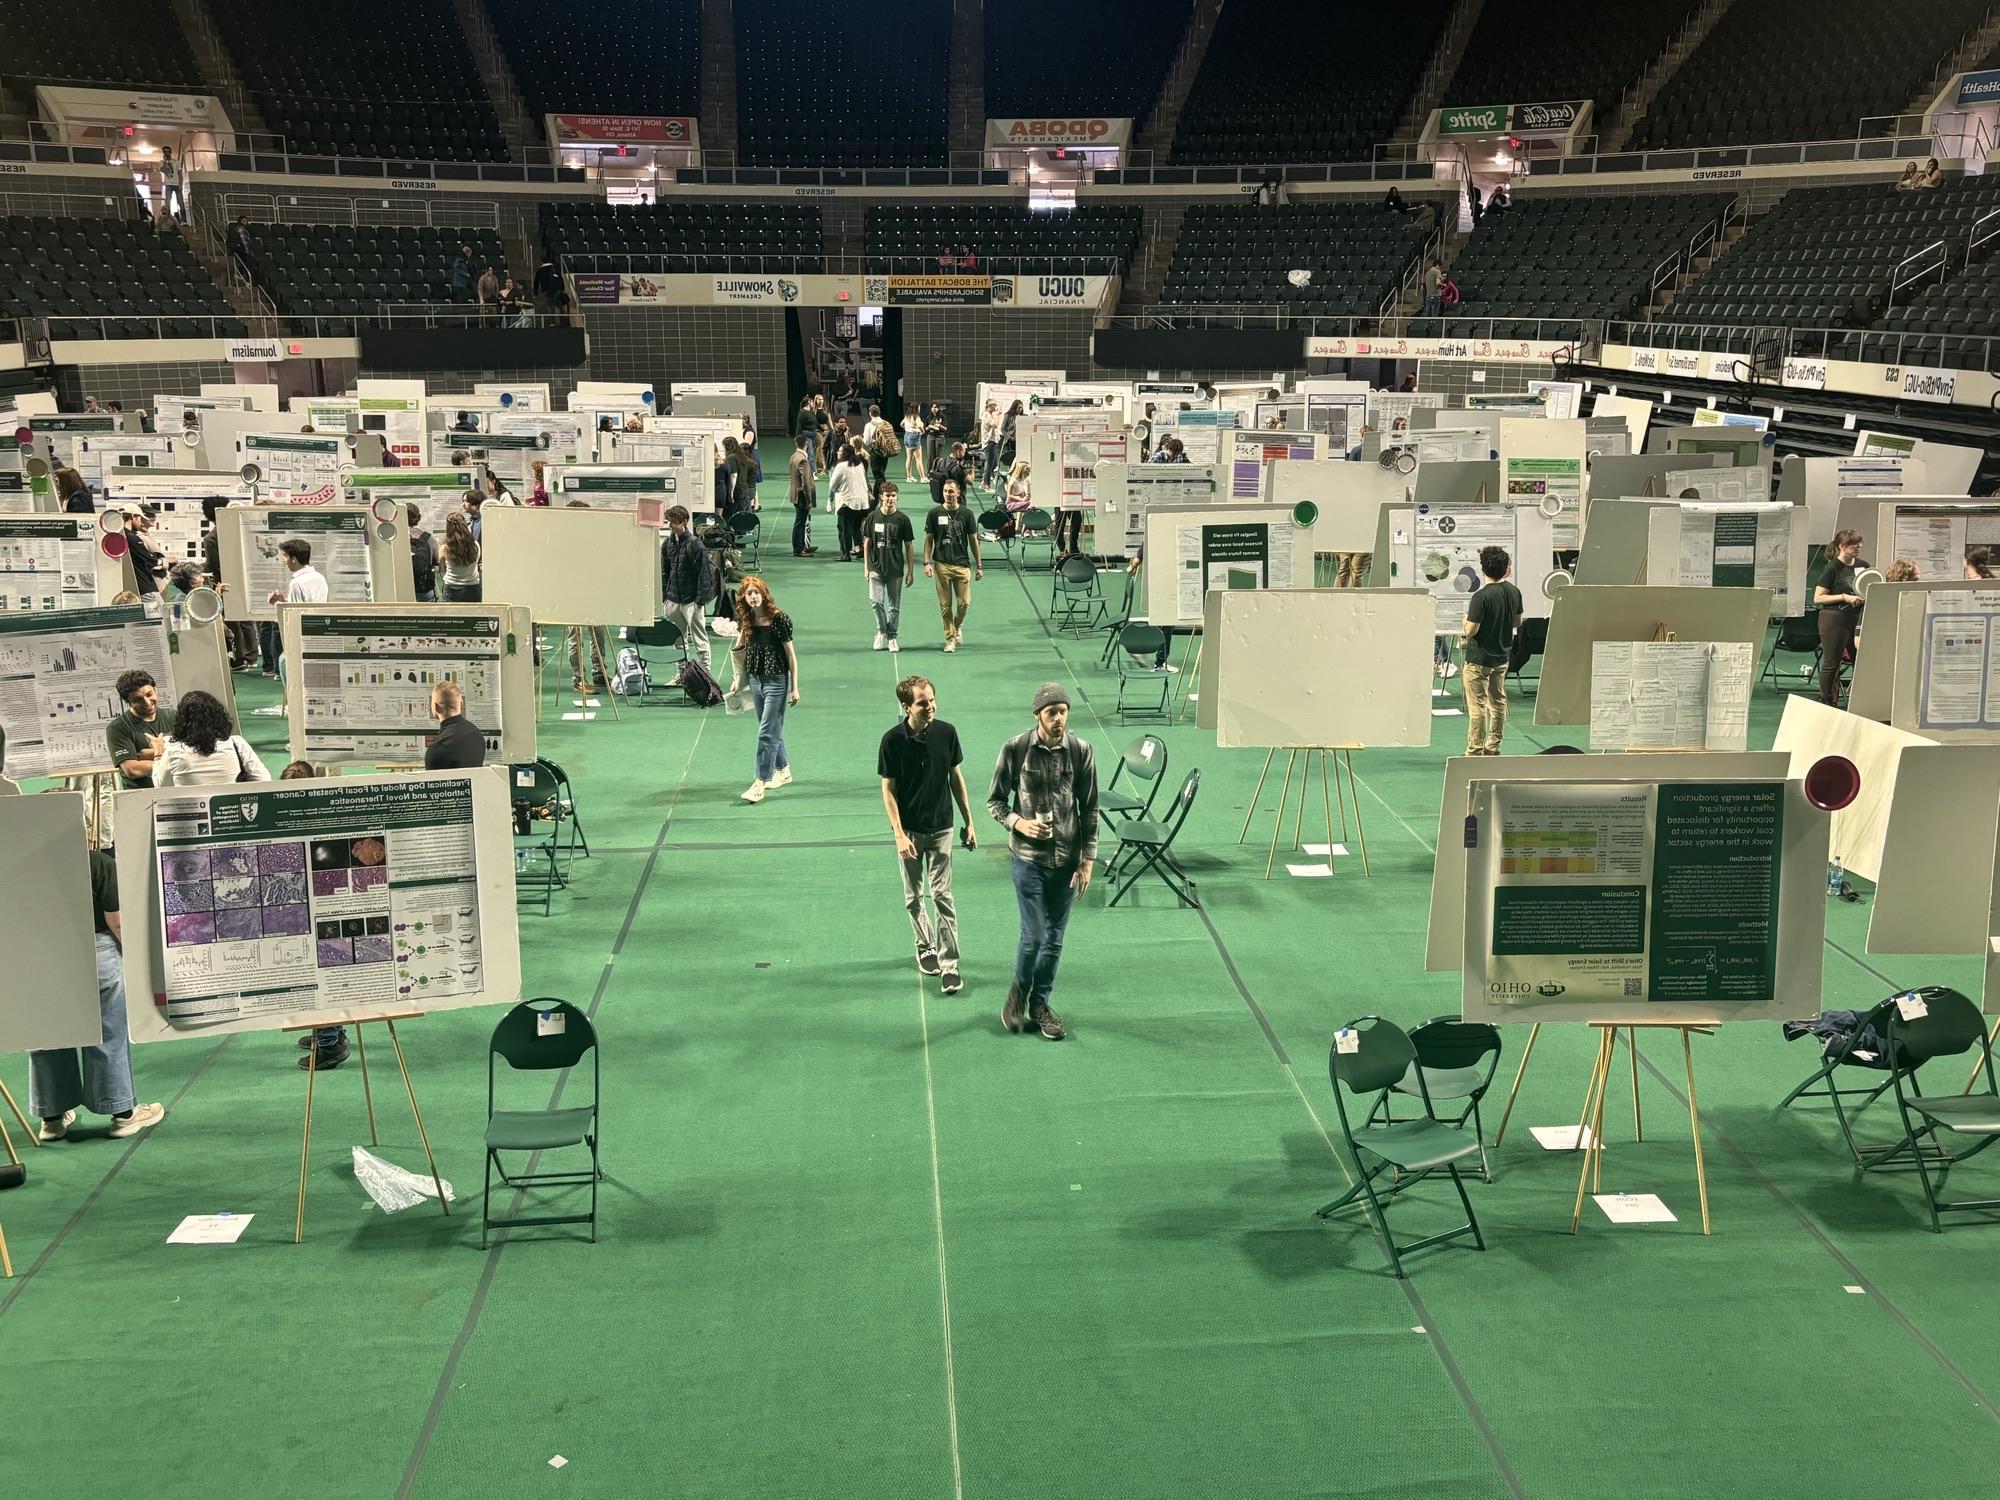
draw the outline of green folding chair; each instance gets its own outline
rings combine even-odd
[[[1893,996],[1865,1013],[1846,1037],[1823,1049],[1818,1067],[1781,1099],[1778,1108],[1786,1108],[1799,1099],[1826,1098],[1832,1103],[1846,1146],[1857,1167],[1866,1168],[1869,1151],[1880,1152],[1884,1147],[1863,1148],[1854,1137],[1854,1120],[1895,1084],[1895,1073],[1887,1043],[1887,1013],[1896,1009]],[[1852,1071],[1879,1076],[1881,1081],[1870,1087],[1843,1086],[1840,1080]],[[1858,1105],[1845,1102],[1859,1097]]]
[[[551,913],[553,891],[567,886],[559,861],[561,814],[559,806],[560,786],[545,764],[539,761],[509,766],[513,821],[513,842],[517,896],[540,889],[544,917]]]
[[[1442,1123],[1460,1129],[1469,1118],[1474,1125],[1473,1136],[1479,1145],[1482,1176],[1489,1185],[1493,1179],[1484,1144],[1480,1104],[1492,1084],[1502,1052],[1502,1039],[1497,1026],[1447,1015],[1425,1022],[1408,1034],[1417,1056],[1405,1076],[1380,1096],[1366,1123],[1395,1123],[1394,1104],[1395,1097],[1428,1098],[1434,1108],[1443,1103]],[[1452,1105],[1458,1106],[1455,1114],[1448,1113]]]
[[[1873,1167],[1912,1165],[1920,1177],[1933,1231],[1942,1233],[1941,1215],[1949,1212],[1990,1216],[2000,1211],[2000,1198],[1941,1200],[1949,1171],[2000,1139],[2000,1087],[1996,1087],[1989,1037],[1983,1015],[1969,998],[1953,990],[1933,988],[1916,996],[1924,1009],[1921,1015],[1905,1017],[1899,1004],[1892,1002],[1885,1020],[1890,1056],[1898,1061],[1892,1077],[1904,1138],[1871,1161]],[[1961,1055],[1974,1050],[1978,1065],[1965,1093],[1938,1096],[1923,1095],[1917,1070],[1930,1058]],[[1970,1142],[1954,1150],[1954,1139]],[[1983,1072],[1984,1088],[1976,1087]]]
[[[1140,817],[1121,822],[1110,829],[1118,844],[1103,874],[1107,882],[1123,873],[1127,876],[1106,905],[1113,908],[1145,872],[1154,870],[1176,894],[1180,904],[1200,908],[1196,885],[1174,858],[1171,849],[1186,822],[1199,790],[1201,773],[1198,769],[1189,772],[1163,822]]]
[[[572,784],[562,767],[548,757],[538,757],[537,764],[553,782],[553,791],[547,804],[556,826],[555,830],[567,874],[567,864],[580,852],[583,857],[590,857],[590,852],[579,814]],[[568,831],[565,839],[562,832],[566,826]]]
[[[1372,1015],[1357,1019],[1338,1033],[1329,1054],[1329,1071],[1341,1129],[1357,1179],[1345,1194],[1317,1211],[1317,1217],[1329,1218],[1362,1199],[1382,1237],[1394,1276],[1405,1277],[1401,1256],[1469,1233],[1479,1251],[1486,1249],[1456,1163],[1479,1152],[1479,1140],[1437,1119],[1420,1067],[1415,1074],[1424,1117],[1369,1126],[1382,1095],[1393,1089],[1417,1067],[1417,1052],[1409,1036],[1388,1020]],[[1465,1224],[1398,1246],[1389,1227],[1384,1204],[1440,1169],[1447,1172],[1466,1212]],[[1359,1132],[1349,1117],[1347,1093],[1369,1100]],[[1375,1178],[1393,1169],[1396,1174],[1385,1191],[1377,1192]]]
[[[1149,818],[1153,803],[1164,783],[1169,756],[1167,744],[1155,734],[1145,734],[1131,742],[1125,749],[1110,778],[1099,794],[1099,810],[1106,818]],[[1121,778],[1130,782],[1147,783],[1144,798],[1139,798],[1120,786]]]
[[[482,1206],[482,1250],[492,1229],[587,1223],[595,1243],[601,1163],[599,1155],[599,1114],[601,1074],[596,1034],[586,1014],[566,1001],[541,996],[516,1005],[497,1023],[489,1042],[489,1099],[485,1143],[486,1167]],[[504,1060],[514,1072],[552,1072],[574,1069],[587,1052],[591,1062],[591,1093],[586,1105],[526,1110],[497,1110],[497,1059]],[[496,1219],[491,1212],[491,1194],[496,1174],[503,1185],[516,1190],[590,1185],[589,1213],[519,1215]],[[591,1166],[548,1172],[536,1171],[542,1152],[578,1146],[588,1147]],[[501,1153],[531,1153],[527,1171],[509,1175]]]
[[[1119,685],[1113,711],[1122,721],[1132,717],[1170,719],[1174,672],[1163,660],[1168,653],[1167,637],[1161,628],[1143,622],[1126,624],[1119,633],[1115,666]],[[1128,689],[1136,696],[1128,699]]]
[[[1093,630],[1106,614],[1108,606],[1100,591],[1098,571],[1092,559],[1081,556],[1070,556],[1062,559],[1052,573],[1051,601],[1048,612],[1051,626],[1059,632],[1083,634]]]
[[[1029,548],[1037,545],[1046,547],[1049,563],[1053,568],[1055,552],[1055,544],[1052,532],[1053,518],[1048,510],[1038,507],[1031,507],[1017,515],[1016,549],[1020,563],[1026,565]]]

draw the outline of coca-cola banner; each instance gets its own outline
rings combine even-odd
[[[1587,101],[1559,101],[1518,104],[1512,105],[1512,128],[1517,132],[1528,133],[1545,132],[1567,132],[1576,122]]]

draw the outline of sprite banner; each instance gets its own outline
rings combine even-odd
[[[1438,127],[1438,135],[1452,135],[1502,134],[1509,128],[1511,117],[1511,105],[1489,105],[1485,106],[1457,107],[1441,110]]]
[[[1436,132],[1439,136],[1500,135],[1510,132],[1539,133],[1565,133],[1576,124],[1586,101],[1572,100],[1490,105],[1448,107],[1440,111]]]

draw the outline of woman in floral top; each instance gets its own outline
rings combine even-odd
[[[756,777],[741,798],[750,803],[762,802],[767,789],[789,785],[793,779],[782,731],[787,706],[799,702],[798,672],[791,617],[778,608],[762,578],[752,575],[744,577],[737,591],[735,610],[740,633],[732,653],[733,678],[730,692],[739,692],[747,682],[758,722]]]

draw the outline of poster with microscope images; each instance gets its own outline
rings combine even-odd
[[[5,731],[7,773],[14,778],[58,776],[104,770],[111,764],[105,735],[111,720],[124,710],[114,688],[118,676],[130,669],[145,670],[154,677],[163,707],[171,707],[174,695],[167,631],[139,605],[0,614],[0,728]]]
[[[475,802],[485,802],[481,823],[505,818],[504,788],[496,774],[483,772],[249,784],[152,794],[149,849],[139,841],[157,891],[152,1021],[165,1027],[134,1025],[133,1036],[284,1026],[301,1016],[402,1014],[511,996],[490,994],[489,945],[497,935],[511,952],[514,928],[481,898],[482,849],[475,835]],[[518,960],[503,964],[518,989]],[[121,859],[121,895],[128,876]]]

